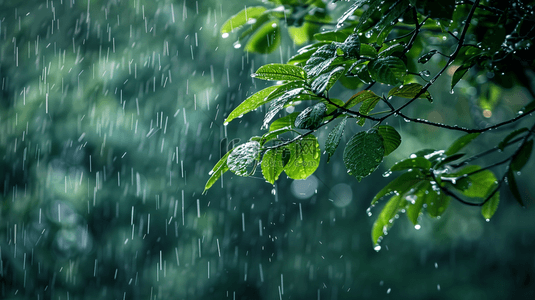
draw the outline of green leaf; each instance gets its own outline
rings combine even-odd
[[[448,164],[465,156],[465,154],[461,154],[457,153],[459,154],[454,154],[450,156],[445,157],[445,158],[440,160],[439,158],[438,162],[432,167],[436,170],[440,169],[443,166]]]
[[[400,195],[394,195],[387,203],[384,207],[381,212],[378,216],[372,228],[372,240],[375,245],[379,244],[380,238],[386,234],[393,224],[396,215],[400,209],[400,205],[407,201]]]
[[[314,93],[318,95],[322,95],[326,91],[328,91],[345,72],[345,67],[339,66],[332,70],[328,73],[324,73],[319,76],[312,82],[311,86]]]
[[[349,35],[351,35],[352,31],[353,30],[341,30],[339,31],[327,31],[315,34],[314,37],[316,40],[321,41],[338,42],[342,42],[346,40]]]
[[[524,132],[529,131],[529,129],[524,127],[513,131],[506,136],[498,145],[498,148],[503,151],[510,141],[514,139],[515,137]]]
[[[227,162],[230,171],[231,171],[237,175],[242,176],[248,176],[249,172],[247,171],[247,167],[257,160],[261,151],[261,147],[259,141],[252,141],[244,144],[240,145],[233,149],[228,157]]]
[[[391,45],[385,49],[380,51],[378,55],[380,57],[386,57],[390,56],[395,53],[401,53],[405,50],[405,46],[402,44],[393,44],[395,45]]]
[[[367,84],[369,84],[373,82],[373,80],[370,75],[368,65],[364,64],[361,65],[356,67],[352,71],[356,77],[364,83]]]
[[[350,8],[346,10],[342,16],[338,19],[337,28],[341,27],[345,21],[346,20],[351,16],[353,15],[355,11],[367,3],[370,0],[356,0],[351,6]]]
[[[359,103],[363,102],[370,99],[379,99],[381,98],[372,91],[368,90],[364,90],[355,94],[345,103],[343,107],[347,109],[351,108]]]
[[[513,171],[520,171],[525,165],[529,160],[532,152],[533,146],[533,140],[528,141],[522,145],[521,149],[515,154],[511,162],[510,167]]]
[[[366,57],[373,58],[371,59],[377,58],[378,55],[377,52],[374,47],[368,44],[360,44],[360,56],[362,57]]]
[[[455,154],[480,135],[480,133],[469,133],[455,140],[445,152],[444,154],[448,156]]]
[[[294,128],[295,119],[299,114],[299,112],[295,112],[280,118],[276,120],[270,125],[269,130],[271,132],[278,130],[282,128]]]
[[[262,54],[270,53],[277,49],[280,43],[281,39],[280,29],[278,25],[278,21],[273,21],[265,24],[256,31],[251,37],[246,45],[245,50],[249,52],[254,52]]]
[[[260,143],[263,145],[269,141],[278,137],[278,135],[280,135],[292,130],[292,127],[288,126],[286,127],[280,128],[276,130],[268,132],[262,136]]]
[[[499,191],[495,193],[494,194],[487,202],[483,204],[481,208],[481,212],[483,216],[486,220],[490,220],[496,211],[498,207],[500,195]]]
[[[349,141],[344,149],[343,160],[349,174],[355,176],[358,181],[374,172],[382,161],[384,154],[383,138],[376,129],[371,129],[366,132],[362,131],[354,135]]]
[[[327,69],[337,56],[336,50],[337,46],[333,43],[322,46],[316,50],[312,55],[307,61],[304,68],[307,72],[309,77],[315,77],[326,69]]]
[[[234,149],[233,149],[229,151],[216,163],[216,164],[212,169],[209,174],[211,176],[207,182],[204,189],[203,193],[204,193],[222,176],[225,172],[229,170],[229,168],[227,164],[227,159]]]
[[[412,225],[418,225],[418,218],[422,212],[423,205],[426,203],[426,197],[428,194],[427,190],[431,187],[429,181],[421,181],[414,186],[414,190],[413,195],[407,197],[407,199],[410,203],[407,208],[407,216],[409,220],[414,224]]]
[[[421,91],[423,87],[421,84],[415,83],[409,83],[404,85],[398,86],[393,88],[389,91],[388,96],[389,97],[395,96],[400,97],[412,99],[416,97],[418,94],[418,98],[426,98],[431,102],[433,101],[432,97],[428,91],[424,91],[426,92],[420,94]]]
[[[477,171],[481,169],[481,167],[476,165],[472,165],[464,168],[459,172],[452,174],[447,177],[453,176],[457,176],[461,178],[459,178],[454,186],[458,185],[461,187],[468,185],[468,188],[460,190],[462,194],[468,197],[477,198],[484,198],[489,192],[496,184],[496,177],[491,171],[487,170],[480,171],[471,175],[467,177],[461,177],[461,176]]]
[[[427,205],[426,210],[429,216],[434,217],[439,217],[444,213],[448,206],[450,201],[450,197],[446,196],[446,194],[441,191],[437,191],[438,187],[434,188],[430,186],[427,190],[427,194],[425,196],[425,200]]]
[[[358,34],[351,34],[351,35],[347,37],[347,38],[339,48],[343,50],[345,57],[351,59],[355,59],[359,58],[360,54],[360,45],[361,47],[360,40]]]
[[[464,63],[459,67],[456,69],[452,77],[451,89],[455,88],[454,87],[458,82],[466,73],[467,71],[475,65],[475,62],[473,62],[469,61],[468,63]]]
[[[274,184],[277,179],[284,169],[284,163],[283,159],[284,149],[278,148],[267,150],[264,154],[261,164],[262,173],[264,177],[269,183]]]
[[[378,129],[379,133],[382,137],[385,150],[385,152],[384,156],[388,155],[398,148],[398,147],[401,143],[401,137],[397,131],[392,126],[386,125],[379,125],[377,129]]]
[[[426,149],[422,149],[424,150],[417,151],[417,152],[410,155],[410,157],[424,157],[429,160],[432,164],[433,165],[441,161],[445,158],[444,151],[445,150]]]
[[[285,105],[293,100],[299,96],[304,90],[304,88],[297,88],[286,92],[280,97],[271,102],[270,106],[264,118],[263,123],[262,129],[267,129],[269,123],[272,119],[279,111],[283,109]]]
[[[294,64],[292,65],[305,63],[312,55],[318,49],[322,46],[330,43],[323,42],[319,42],[311,45],[306,46],[298,50],[298,54],[297,54],[293,56],[288,60],[288,64]]]
[[[409,158],[396,163],[390,169],[390,171],[397,171],[409,169],[422,169],[427,170],[431,168],[431,162],[428,160],[422,157],[417,157],[415,158]]]
[[[377,97],[379,98],[371,98],[365,99],[365,100],[361,105],[359,109],[359,113],[363,115],[368,115],[375,107],[381,98]],[[357,123],[361,126],[363,126],[365,122],[366,118],[360,117],[362,118],[359,118]]]
[[[263,14],[266,10],[266,8],[262,6],[256,6],[250,7],[244,9],[233,16],[224,23],[221,28],[221,33],[223,34],[232,32],[234,30],[239,28],[244,25],[249,21],[258,17]]]
[[[234,119],[242,116],[247,113],[256,109],[262,105],[271,101],[268,97],[272,92],[276,90],[280,86],[271,86],[260,91],[255,93],[242,102],[242,103],[231,112],[224,122],[226,124],[227,124]]]
[[[391,30],[395,24],[409,6],[409,0],[402,0],[400,1],[395,1],[394,4],[389,7],[385,13],[383,13],[382,17],[379,21],[373,28],[374,31],[379,32],[378,36],[382,38],[378,39],[377,44],[382,44],[384,40]]]
[[[301,129],[305,129],[314,130],[320,126],[325,115],[327,109],[325,104],[321,102],[313,106],[308,107],[296,117],[294,124],[296,128]]]
[[[399,58],[392,56],[388,56],[390,57],[381,58],[371,61],[368,65],[369,72],[371,77],[377,81],[386,84],[397,85],[403,83],[403,77],[407,74],[407,70],[405,65],[403,61]]]
[[[281,64],[274,64],[276,63],[262,66],[252,76],[259,79],[268,80],[280,81],[280,80],[284,81],[307,80],[306,72],[301,68],[293,65]]]
[[[319,165],[320,159],[320,150],[318,141],[314,135],[308,135],[299,140],[294,142],[286,146],[290,151],[290,158],[288,162],[285,166],[284,171],[287,175],[289,177],[296,180],[305,179],[314,173]]]
[[[359,31],[362,25],[367,22],[368,18],[370,18],[372,15],[374,13],[379,9],[381,4],[384,3],[384,0],[365,0],[365,3],[368,4],[368,8],[365,10],[363,12],[359,19],[359,23],[355,26],[354,27],[354,31],[357,32],[361,32]],[[356,2],[360,2],[362,1],[358,1]]]
[[[519,114],[530,113],[534,111],[535,109],[535,101],[532,101],[525,106],[518,112]]]
[[[417,171],[411,171],[404,173],[393,180],[382,189],[378,192],[372,200],[371,205],[374,205],[378,200],[387,195],[394,193],[401,195],[407,192],[414,186],[425,179],[421,172]]]
[[[327,164],[334,153],[336,150],[342,137],[345,127],[347,119],[347,117],[346,117],[336,126],[335,126],[328,136],[325,145],[325,151],[327,155]]]
[[[514,172],[509,168],[506,174],[506,181],[510,190],[512,194],[519,204],[523,207],[525,206],[518,188],[515,177]]]
[[[424,64],[428,62],[431,58],[433,56],[437,53],[437,50],[432,50],[423,55],[418,58],[418,63]]]

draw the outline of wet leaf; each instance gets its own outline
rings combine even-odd
[[[385,152],[384,156],[388,155],[398,148],[398,147],[401,143],[401,137],[394,127],[387,125],[379,125],[377,128],[379,132],[379,133],[383,138],[383,142],[385,150]]]
[[[367,3],[370,0],[357,0],[352,4],[350,8],[346,10],[342,16],[338,19],[338,23],[337,26],[338,27],[342,26],[345,21],[351,16],[353,15],[355,11]]]
[[[312,82],[311,86],[314,93],[318,95],[322,95],[326,91],[328,91],[345,72],[345,67],[339,66],[332,70],[328,73],[324,73],[319,76]]]
[[[233,149],[228,157],[227,162],[230,171],[231,171],[237,175],[242,176],[248,176],[249,172],[247,171],[247,167],[251,165],[254,161],[258,159],[261,149],[260,143],[257,141],[252,141],[244,144],[240,145]]]
[[[229,33],[236,29],[237,29],[244,25],[249,21],[258,17],[263,14],[266,10],[266,8],[262,6],[255,6],[253,7],[249,7],[244,9],[233,16],[224,23],[221,28],[221,33]]]
[[[529,129],[524,127],[513,131],[508,134],[498,145],[498,148],[503,151],[510,141],[520,134],[529,130]]]
[[[319,165],[320,159],[320,151],[319,144],[315,136],[311,135],[307,135],[300,140],[294,142],[286,146],[290,151],[290,157],[288,162],[285,166],[284,171],[287,175],[289,177],[296,180],[305,179],[314,173]]]
[[[412,99],[419,95],[418,98],[427,98],[431,103],[433,99],[431,95],[428,91],[424,91],[426,92],[420,94],[421,90],[422,90],[423,86],[417,83],[410,83],[408,84],[402,85],[391,89],[388,94],[388,97],[394,96]]]
[[[469,133],[455,140],[445,152],[444,154],[448,156],[456,153],[459,151],[480,135],[480,133]]]
[[[276,90],[280,86],[271,86],[255,93],[249,97],[245,100],[229,114],[224,123],[228,123],[234,119],[239,117],[247,113],[256,109],[262,105],[271,101],[268,97],[272,92]]]
[[[391,227],[395,218],[396,214],[399,212],[401,203],[405,201],[401,195],[393,195],[384,207],[381,212],[378,216],[372,228],[372,240],[374,244],[378,244],[380,237],[384,236]]]
[[[319,103],[313,106],[308,107],[296,117],[294,125],[295,125],[295,128],[301,129],[305,129],[314,130],[320,126],[322,122],[326,112],[326,105],[323,103]]]
[[[519,191],[513,171],[509,168],[506,174],[506,181],[510,191],[518,203],[523,207],[525,206],[521,195]]]
[[[300,94],[305,90],[302,88],[296,88],[285,93],[280,97],[271,102],[270,106],[264,118],[263,123],[262,129],[266,129],[269,123],[276,114],[282,110],[284,106],[296,98]]]
[[[347,38],[340,47],[343,51],[345,57],[351,59],[355,59],[359,58],[360,54],[360,45],[361,47],[360,40],[358,34],[351,34],[351,35],[347,37]]]
[[[533,140],[530,140],[523,144],[523,145],[521,149],[514,156],[511,162],[510,167],[513,171],[520,171],[526,164],[529,160],[532,152],[533,146]]]
[[[307,72],[309,77],[315,77],[326,69],[327,69],[337,56],[336,50],[337,46],[333,43],[322,46],[316,50],[312,55],[307,61],[304,68]]]
[[[402,84],[404,76],[408,73],[405,65],[403,61],[397,57],[389,56],[390,57],[381,58],[371,61],[368,65],[369,72],[371,77],[377,81],[381,83],[395,85]]]
[[[270,53],[277,49],[279,45],[281,40],[281,36],[280,29],[278,25],[278,21],[273,21],[265,24],[256,31],[250,38],[245,47],[246,51],[259,53],[264,54]]]
[[[455,86],[459,81],[466,73],[467,71],[475,65],[475,62],[469,62],[463,64],[455,70],[455,71],[452,77],[451,89],[453,89]]]
[[[269,130],[271,132],[278,130],[282,128],[294,128],[295,118],[296,120],[297,115],[299,115],[299,112],[295,112],[280,118],[276,120],[270,125]]]
[[[347,144],[344,150],[343,159],[344,163],[349,174],[355,176],[358,181],[374,172],[382,161],[384,154],[383,138],[376,129],[370,129],[372,130],[359,132],[352,137]]]
[[[360,44],[360,56],[364,58],[366,57],[374,59],[375,57],[376,59],[378,55],[376,50],[375,49],[375,48],[368,44]]]
[[[414,224],[412,225],[418,225],[418,218],[422,212],[423,206],[426,202],[426,196],[429,194],[425,192],[431,187],[429,181],[422,181],[414,186],[414,190],[415,190],[412,194],[412,198],[414,202],[409,202],[407,209],[407,216],[409,220]]]
[[[269,183],[274,184],[276,180],[277,180],[284,169],[284,165],[283,156],[284,152],[282,148],[276,148],[274,149],[267,150],[264,154],[261,164],[262,173],[264,177]]]
[[[234,149],[228,151],[216,164],[212,169],[209,174],[211,176],[205,185],[205,187],[203,193],[205,193],[225,172],[229,170],[229,168],[227,163],[227,159]]]
[[[345,103],[343,107],[347,109],[351,109],[351,108],[359,103],[363,102],[370,99],[379,99],[381,98],[372,91],[368,90],[364,90],[355,94]]]
[[[498,191],[484,204],[482,205],[481,209],[481,213],[486,220],[488,220],[492,218],[498,207],[500,196],[500,192]]]
[[[418,58],[418,63],[424,64],[428,62],[431,58],[433,56],[437,53],[437,50],[432,50],[423,55]]]
[[[395,165],[390,168],[390,171],[399,171],[409,169],[423,169],[427,170],[431,168],[431,162],[428,160],[422,157],[417,157],[415,158],[409,158],[398,162],[394,164]]]
[[[399,194],[403,194],[407,192],[414,186],[425,179],[420,171],[410,171],[405,173],[404,173],[393,180],[382,189],[378,192],[372,200],[371,205],[374,205],[378,200],[387,195],[394,193]]]
[[[315,39],[319,41],[340,42],[344,42],[347,38],[348,36],[352,34],[352,30],[341,30],[337,31],[328,31],[317,33],[314,36]]]
[[[306,72],[301,68],[293,65],[281,64],[269,64],[260,67],[252,76],[256,78],[265,80],[282,81],[307,80]]]
[[[468,197],[479,198],[484,198],[489,192],[496,184],[497,180],[495,176],[491,171],[487,170],[480,171],[467,177],[462,177],[461,176],[477,171],[481,169],[481,167],[476,165],[472,165],[464,168],[459,172],[454,173],[449,175],[461,177],[457,181],[455,187],[456,185],[463,186],[468,184],[468,188],[460,190],[462,194]]]
[[[445,211],[449,205],[450,201],[450,197],[449,197],[443,192],[438,190],[438,187],[433,188],[430,184],[430,188],[426,190],[425,200],[427,205],[426,210],[429,216],[434,217],[438,217],[442,215]]]
[[[327,164],[334,153],[336,150],[343,135],[347,119],[347,117],[346,117],[336,126],[335,126],[328,136],[325,145],[325,149],[327,156]]]

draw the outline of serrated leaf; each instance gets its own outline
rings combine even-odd
[[[405,201],[400,195],[394,195],[387,203],[384,207],[381,212],[378,216],[372,228],[372,240],[374,244],[379,244],[380,239],[383,235],[387,234],[388,229],[390,229],[393,224],[394,219],[396,215],[400,209],[399,207],[401,203]]]
[[[318,141],[314,135],[308,135],[299,140],[294,142],[286,146],[290,151],[290,157],[288,162],[285,166],[284,171],[287,175],[289,177],[296,180],[306,179],[315,172],[319,165],[320,159],[320,150]]]
[[[325,145],[325,151],[327,155],[327,164],[334,153],[336,150],[343,135],[347,119],[347,117],[346,117],[336,126],[335,126],[328,136]]]
[[[393,165],[390,169],[390,171],[399,171],[409,169],[423,169],[427,170],[432,167],[431,166],[431,162],[428,160],[422,157],[418,157],[414,158],[409,158],[398,162]]]
[[[262,105],[271,101],[268,97],[273,91],[277,90],[280,86],[271,86],[253,94],[245,100],[237,107],[231,112],[224,122],[226,124],[227,124],[234,119],[242,116],[247,113],[256,109]]]
[[[485,203],[483,204],[481,208],[481,212],[483,216],[486,220],[490,220],[496,211],[498,207],[500,196],[500,192],[498,191]]]
[[[422,181],[414,186],[414,191],[412,196],[407,198],[410,202],[407,208],[407,216],[409,220],[414,224],[412,225],[418,225],[418,218],[422,212],[423,206],[426,202],[426,196],[427,196],[426,192],[430,187],[429,181]]]
[[[345,67],[339,66],[332,70],[328,73],[324,73],[319,76],[312,82],[311,87],[313,92],[317,95],[322,95],[326,91],[328,91],[345,72]]]
[[[359,103],[363,102],[370,99],[379,99],[381,98],[372,91],[368,90],[364,90],[355,94],[345,103],[343,107],[347,109],[351,108]]]
[[[393,88],[389,91],[388,96],[389,97],[395,96],[400,97],[412,99],[418,95],[418,98],[427,98],[431,103],[433,99],[431,95],[428,91],[424,91],[426,92],[420,94],[421,91],[423,87],[421,84],[415,83],[409,83],[404,85],[398,86]]]
[[[529,160],[532,152],[533,146],[533,140],[530,140],[525,143],[524,143],[519,151],[514,156],[511,162],[510,167],[513,171],[520,171],[525,165]]]
[[[405,50],[405,46],[402,44],[393,44],[395,45],[391,45],[384,49],[379,52],[378,55],[380,57],[387,57],[397,52],[402,52]]]
[[[238,28],[246,24],[253,19],[255,19],[261,15],[266,11],[266,8],[262,6],[256,6],[250,7],[244,9],[228,19],[222,26],[221,29],[221,34],[229,33]]]
[[[473,140],[478,137],[481,133],[469,133],[459,138],[453,142],[450,146],[444,153],[445,155],[449,156],[458,152]]]
[[[273,21],[265,24],[256,31],[251,37],[245,46],[245,50],[249,52],[253,52],[257,53],[264,54],[270,53],[277,49],[280,43],[281,39],[280,29],[278,25],[278,21]]]
[[[270,125],[269,130],[271,132],[278,130],[282,128],[294,128],[295,118],[296,120],[297,115],[299,115],[299,112],[294,112],[286,116],[280,118],[276,120]]]
[[[304,91],[304,88],[297,88],[286,92],[280,97],[272,101],[264,118],[263,122],[262,129],[267,129],[269,123],[275,115],[283,109],[285,105],[291,101]]]
[[[276,180],[277,180],[284,169],[284,161],[283,159],[284,149],[278,148],[267,150],[264,154],[261,164],[262,173],[264,177],[269,183],[274,184]]]
[[[506,136],[498,145],[498,148],[503,151],[510,141],[514,139],[515,137],[524,132],[529,131],[529,129],[524,127],[513,131]]]
[[[260,143],[257,141],[252,141],[244,144],[240,145],[233,149],[228,157],[227,162],[230,171],[231,171],[237,175],[242,176],[248,176],[249,172],[247,171],[247,167],[251,165],[254,161],[258,159],[261,149]]]
[[[403,61],[397,57],[389,56],[390,57],[381,58],[371,61],[368,65],[368,69],[371,77],[377,81],[381,83],[395,85],[403,83],[403,77],[407,74],[407,70],[405,65]]]
[[[519,204],[523,207],[524,207],[524,203],[522,199],[522,197],[519,191],[513,171],[509,168],[506,174],[506,181],[509,188],[512,194]]]
[[[438,187],[432,187],[427,189],[427,193],[425,197],[426,203],[427,205],[426,210],[429,216],[434,217],[438,217],[442,215],[445,211],[449,205],[450,199],[446,194],[441,191],[437,191]]]
[[[340,47],[343,51],[344,52],[344,56],[349,59],[358,59],[360,55],[360,45],[361,47],[360,40],[358,34],[350,34]]]
[[[384,39],[388,34],[393,27],[398,21],[399,17],[404,13],[409,5],[408,0],[400,0],[402,1],[397,1],[388,8],[379,21],[373,28],[374,31],[379,32],[378,36],[382,36],[381,40],[376,41],[379,45],[382,44]]]
[[[397,131],[396,130],[396,129],[391,126],[387,125],[381,125],[377,128],[379,132],[379,133],[382,137],[385,150],[385,152],[384,156],[388,155],[398,148],[398,147],[401,143],[401,137]]]
[[[428,62],[432,57],[433,56],[437,53],[437,50],[433,49],[435,50],[432,50],[423,55],[418,58],[418,63],[424,64]]]
[[[343,159],[344,163],[349,174],[355,176],[358,181],[374,172],[382,161],[384,154],[383,138],[376,129],[370,129],[372,130],[359,132],[352,137],[347,144],[344,150]]]
[[[296,117],[294,124],[295,128],[301,129],[305,129],[314,130],[320,126],[325,115],[327,109],[325,104],[321,102],[313,106],[308,107]]]
[[[327,69],[337,56],[336,50],[337,46],[333,43],[322,46],[316,50],[307,61],[304,68],[307,73],[309,77],[315,77],[326,69]]]
[[[407,192],[414,186],[425,179],[420,171],[410,171],[405,173],[393,180],[377,193],[372,200],[371,205],[374,205],[378,200],[387,195],[394,193],[399,194],[403,194]]]
[[[306,72],[301,68],[293,65],[283,64],[277,64],[275,63],[262,66],[255,72],[252,76],[256,78],[265,80],[282,81],[307,80]]]

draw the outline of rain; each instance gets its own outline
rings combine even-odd
[[[247,53],[235,33],[221,33],[221,24],[246,6],[262,5],[262,1],[195,0],[0,0],[0,299],[156,299],[380,299],[392,297],[411,299],[494,299],[534,297],[535,270],[533,212],[510,205],[488,223],[479,214],[456,203],[438,220],[422,217],[416,231],[410,222],[400,218],[378,247],[371,242],[370,230],[379,210],[369,205],[372,198],[390,179],[385,167],[359,182],[345,171],[340,148],[327,163],[325,153],[315,174],[303,180],[293,180],[282,174],[274,186],[263,179],[261,172],[239,165],[239,172],[252,174],[247,179],[228,172],[203,193],[213,167],[226,152],[248,142],[251,136],[264,134],[270,119],[293,112],[294,106],[283,109],[284,102],[265,121],[266,105],[225,125],[225,119],[243,100],[270,84],[250,76],[260,65],[285,62],[300,49],[284,33],[288,26],[279,22],[284,39],[272,54]],[[404,144],[421,145],[436,132],[407,129],[403,131]],[[411,149],[403,145],[395,158],[408,157]],[[528,187],[529,178],[524,178],[524,195],[533,195],[533,187]],[[317,132],[322,151],[328,131]],[[411,126],[397,118],[391,121],[392,126]],[[298,102],[295,109],[301,112],[307,107]],[[348,130],[355,133],[359,127],[353,123]],[[436,143],[447,145],[447,135]],[[385,159],[384,164],[392,165],[396,160]],[[341,139],[346,144],[350,134]],[[341,92],[346,99],[352,94]]]

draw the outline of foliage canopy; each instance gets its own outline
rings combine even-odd
[[[470,206],[480,206],[483,217],[489,220],[497,210],[501,188],[507,186],[520,205],[525,205],[514,179],[531,158],[535,125],[515,130],[514,124],[535,112],[533,81],[535,62],[532,55],[535,30],[534,5],[529,1],[496,1],[356,0],[349,3],[328,3],[318,0],[270,0],[265,6],[247,7],[229,19],[220,29],[225,38],[240,32],[235,47],[245,43],[246,52],[268,53],[278,49],[282,39],[281,27],[287,27],[294,44],[307,44],[286,62],[262,65],[252,76],[258,79],[276,81],[274,85],[253,94],[228,115],[226,123],[264,105],[268,106],[261,127],[269,131],[238,146],[222,157],[213,169],[205,188],[205,193],[228,169],[239,176],[251,176],[259,164],[265,179],[272,184],[284,173],[291,179],[304,179],[315,172],[320,162],[320,147],[316,135],[322,127],[335,123],[323,147],[328,162],[340,144],[346,126],[353,121],[364,128],[352,136],[343,148],[343,160],[348,173],[360,180],[374,172],[386,157],[401,145],[401,136],[395,128],[386,124],[389,119],[399,117],[414,123],[464,133],[446,149],[431,148],[417,151],[390,167],[390,172],[402,173],[378,192],[371,202],[372,206],[384,198],[388,199],[372,227],[372,239],[376,249],[400,212],[405,212],[412,223],[418,225],[420,215],[425,212],[435,218],[442,215],[452,199]],[[406,107],[426,104],[420,99],[435,100],[429,89],[444,74],[450,74],[451,81],[447,89],[475,90],[479,111],[487,116],[501,101],[498,91],[504,88],[523,87],[533,99],[522,108],[510,107],[517,112],[491,125],[469,128],[454,124],[443,124],[408,115]],[[478,136],[502,127],[511,132],[494,147],[475,155],[462,154]],[[356,93],[348,99],[336,99],[331,91],[337,82]],[[478,159],[500,151],[503,159],[485,167],[473,163]],[[304,110],[283,116],[284,108],[309,104]],[[386,95],[372,91],[381,84],[390,89]],[[340,5],[347,9],[336,16]],[[439,70],[432,75],[427,68]]]

